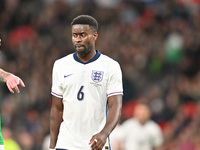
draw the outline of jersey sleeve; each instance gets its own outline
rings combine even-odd
[[[57,62],[55,62],[53,67],[52,78],[52,84],[51,93],[54,97],[55,96],[59,98],[63,98],[63,92],[60,80],[59,79],[59,74],[58,70],[59,72],[59,67]]]
[[[154,133],[153,143],[152,143],[154,147],[158,147],[162,145],[164,140],[163,137],[162,131],[158,125],[156,124],[154,128],[154,130],[153,135]]]
[[[107,96],[110,97],[108,96],[119,95],[123,95],[122,77],[122,74],[120,66],[117,62],[116,62],[112,64],[109,71],[109,76],[107,88]]]

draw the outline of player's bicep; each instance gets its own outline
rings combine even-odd
[[[108,97],[108,104],[109,110],[111,108],[120,110],[121,112],[122,104],[122,96],[120,93],[119,95],[115,95]]]
[[[62,101],[63,99],[52,95],[52,109],[54,109],[61,112],[63,111],[63,105]]]

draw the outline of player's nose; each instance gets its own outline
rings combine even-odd
[[[82,36],[78,35],[75,40],[77,43],[81,42],[81,37]]]

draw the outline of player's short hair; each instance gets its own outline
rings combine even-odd
[[[88,25],[95,30],[96,33],[98,30],[98,21],[97,23],[96,19],[91,16],[87,15],[80,15],[76,17],[76,19],[75,17],[71,23],[71,25],[81,24]]]

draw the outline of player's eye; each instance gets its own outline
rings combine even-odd
[[[73,37],[76,38],[77,38],[78,35],[77,34],[73,34]]]
[[[86,34],[81,34],[81,37],[84,37],[82,38],[86,37]]]

